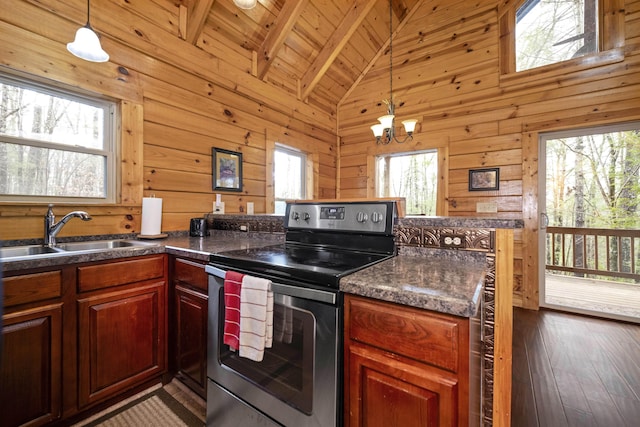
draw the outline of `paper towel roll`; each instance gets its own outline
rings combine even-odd
[[[143,198],[142,205],[142,215],[141,234],[149,236],[157,235],[161,233],[162,205],[162,198]]]

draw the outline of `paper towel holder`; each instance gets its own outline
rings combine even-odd
[[[168,237],[168,234],[161,232],[162,208],[162,198],[155,198],[155,194],[152,194],[151,197],[143,197],[142,204],[141,227],[141,232],[136,236],[140,239],[160,239]],[[145,214],[147,214],[147,218],[146,231],[145,229]],[[156,231],[157,228],[157,233],[155,234],[147,233],[150,231]],[[155,211],[159,209],[159,212]]]
[[[138,233],[137,238],[142,239],[161,239],[169,237],[167,233],[159,233],[161,234],[151,235],[147,235],[139,234]]]

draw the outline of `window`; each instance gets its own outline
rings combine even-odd
[[[504,2],[499,6],[500,56],[501,82],[507,85],[520,82],[522,77],[531,77],[540,78],[540,72],[537,68],[544,68],[545,77],[565,75],[570,71],[578,71],[624,61],[625,29],[625,0],[520,0],[515,2]]]
[[[299,151],[283,146],[276,146],[274,154],[274,180],[275,214],[284,214],[286,206],[285,200],[302,199],[306,198],[306,174],[307,162],[306,155]]]
[[[101,99],[96,99],[12,77],[0,76],[0,201],[60,202],[67,201],[90,203],[115,203],[116,183],[115,104]]]
[[[598,48],[598,19],[597,0],[578,0],[574,1],[558,0],[527,0],[516,10],[516,71],[521,71],[597,52]]]
[[[549,133],[541,135],[542,146],[546,169],[546,195],[547,205],[544,210],[548,216],[550,226],[557,227],[640,229],[640,204],[637,199],[640,194],[640,122],[633,123]]]
[[[406,201],[406,215],[436,215],[436,211],[438,179],[438,153],[436,149],[428,151],[396,154],[389,154],[376,157],[376,181],[377,197],[404,197]]]

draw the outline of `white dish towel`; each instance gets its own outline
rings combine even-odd
[[[259,362],[263,360],[264,354],[264,349],[272,347],[273,335],[273,293],[271,289],[271,281],[266,279],[245,275],[242,282],[242,286],[240,298],[240,314],[239,355],[246,358]]]

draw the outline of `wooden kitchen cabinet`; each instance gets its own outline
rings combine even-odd
[[[4,343],[0,360],[0,403],[1,425],[6,426],[30,425],[37,426],[53,422],[61,417],[62,409],[61,385],[62,381],[62,271],[57,271],[27,274],[4,278],[4,302],[6,313],[3,317],[2,331]]]
[[[468,319],[350,295],[345,295],[345,426],[358,427],[363,426],[408,427],[412,426],[445,427],[478,425],[480,421],[479,410],[480,361],[477,356],[478,334]]]
[[[93,405],[108,400],[113,404],[121,396],[156,380],[166,371],[167,321],[167,256],[160,254],[95,262],[9,272],[5,274],[3,302],[5,309],[2,328],[4,342],[0,363],[0,426],[35,426],[63,423],[85,411],[91,410]]]
[[[78,267],[78,288],[80,292],[78,300],[78,403],[80,408],[116,395],[163,373],[166,368],[166,268],[164,255],[154,255],[146,257],[130,258],[126,260]]]
[[[171,340],[172,344],[169,349],[171,365],[171,369],[175,376],[203,398],[206,399],[206,369],[208,301],[208,277],[203,263],[183,258],[173,258],[172,265],[172,283],[173,299],[171,314]]]

